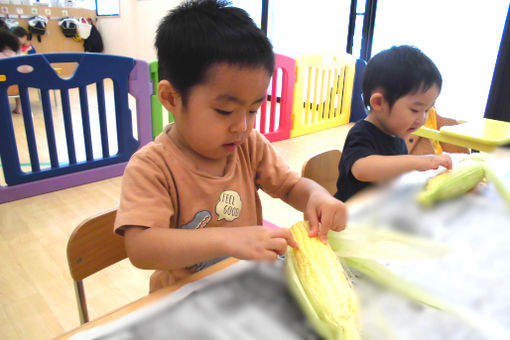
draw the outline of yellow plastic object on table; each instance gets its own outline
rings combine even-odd
[[[438,130],[422,127],[414,132],[415,135],[439,141],[473,149],[478,151],[491,152],[498,146],[510,143],[510,123],[486,118],[483,118],[455,125],[443,126]]]

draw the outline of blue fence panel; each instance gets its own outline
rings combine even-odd
[[[9,186],[127,161],[139,145],[133,134],[132,120],[128,102],[129,76],[135,65],[135,60],[127,57],[90,53],[61,53],[57,54],[40,54],[0,59],[0,135],[2,139],[0,146],[0,153],[5,181]],[[31,167],[31,171],[22,171],[18,151],[8,99],[7,90],[10,85],[18,85],[19,90]],[[36,136],[31,111],[31,106],[28,88],[40,89],[40,97],[44,120],[47,143],[51,167],[42,169],[38,153]],[[56,90],[60,93],[68,159],[68,163],[59,161],[55,134],[54,117],[50,101],[49,90]],[[97,104],[99,115],[102,157],[93,158],[89,108],[86,87],[94,83],[97,90]],[[103,82],[105,78],[113,81],[115,117],[118,151],[113,155],[108,141],[108,131],[104,87]],[[71,105],[68,91],[75,88],[79,89],[83,141],[74,141],[75,137],[71,114]],[[74,73],[68,78],[61,78],[50,63],[67,63],[71,62],[78,63]],[[84,143],[86,160],[77,160],[75,146]]]

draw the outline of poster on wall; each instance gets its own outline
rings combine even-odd
[[[116,16],[120,15],[120,0],[96,0],[96,12],[97,16]]]

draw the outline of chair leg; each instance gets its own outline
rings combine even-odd
[[[76,296],[79,313],[80,321],[81,325],[89,321],[88,311],[87,308],[85,296],[85,293],[82,280],[78,281],[74,281],[74,285]]]

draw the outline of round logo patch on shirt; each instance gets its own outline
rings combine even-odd
[[[215,209],[218,216],[218,221],[225,219],[225,220],[230,222],[234,220],[239,217],[241,212],[242,206],[242,202],[240,196],[236,191],[230,190],[226,190],[221,193]]]

